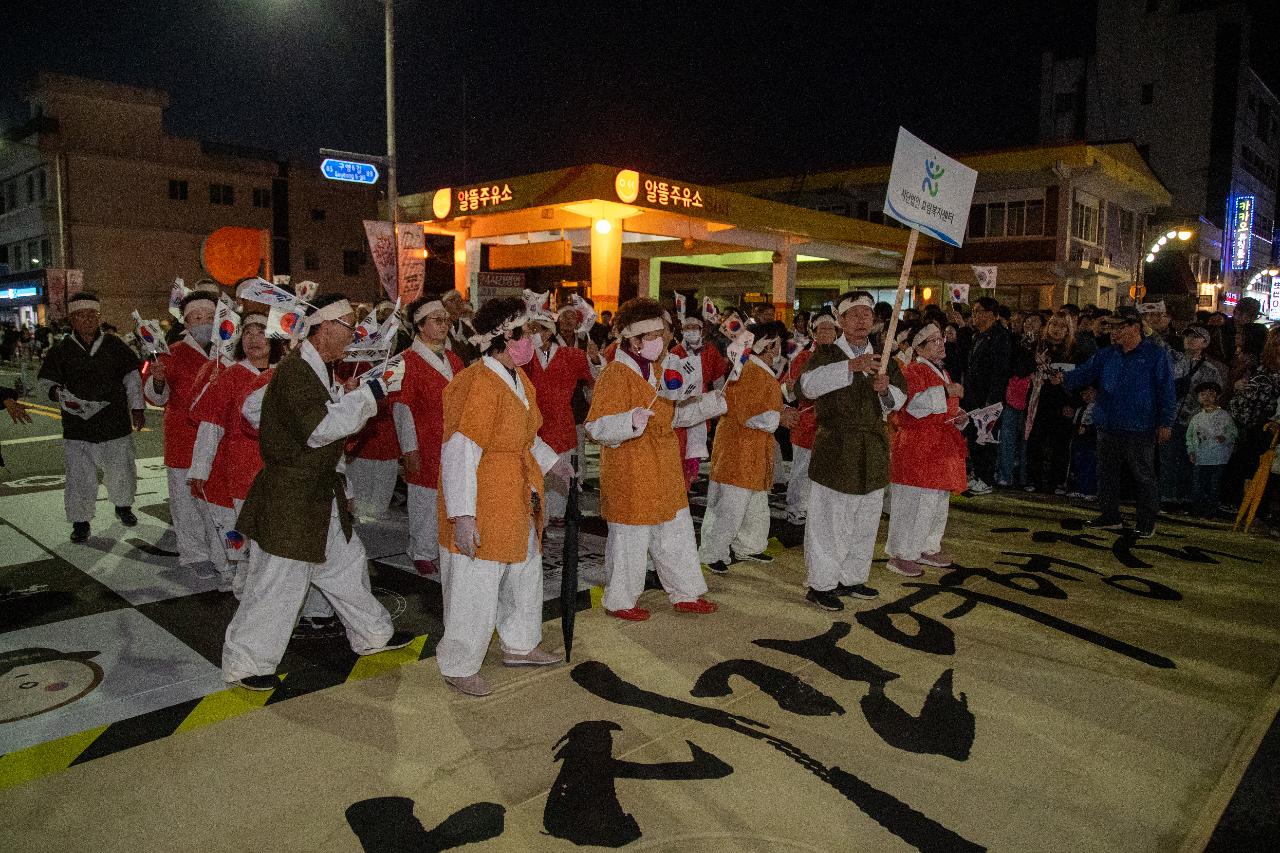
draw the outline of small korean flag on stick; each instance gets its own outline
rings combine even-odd
[[[305,336],[306,328],[306,319],[301,309],[295,307],[277,306],[270,307],[267,326],[267,337],[290,340],[300,340]]]
[[[948,284],[950,299],[951,303],[968,303],[970,285],[967,283],[957,283],[953,282]]]
[[[159,325],[158,321],[150,320],[143,320],[138,311],[135,310],[132,314],[136,324],[138,338],[148,355],[167,354],[169,349],[162,330]]]
[[[210,351],[210,358],[217,358],[229,363],[233,361],[235,345],[239,333],[240,319],[232,304],[225,296],[219,300],[214,319],[214,326],[213,345]]]
[[[182,300],[190,291],[185,285],[184,280],[180,278],[175,278],[170,290],[169,297],[169,311],[176,319],[181,320],[182,316],[180,305]]]
[[[678,292],[674,294],[674,302],[675,312],[681,322],[686,318],[686,297]]]
[[[702,305],[702,315],[704,320],[713,325],[719,325],[719,312],[710,296],[706,296],[703,300]]]
[[[971,267],[978,284],[981,289],[992,289],[996,288],[997,274],[997,266],[980,266],[972,265]]]
[[[662,376],[658,391],[660,397],[675,401],[681,401],[700,392],[702,383],[701,356],[691,356],[682,359],[673,355],[668,355],[664,362]]]

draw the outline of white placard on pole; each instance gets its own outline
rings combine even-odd
[[[957,247],[962,245],[978,172],[931,147],[904,129],[900,128],[883,211],[905,225]]]

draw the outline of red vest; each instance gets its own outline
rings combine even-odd
[[[539,435],[556,453],[563,453],[577,446],[577,436],[571,403],[574,391],[580,381],[590,385],[592,378],[585,352],[575,348],[559,346],[547,366],[543,368],[537,354],[523,368],[535,388],[538,404],[543,420]]]
[[[244,420],[241,411],[246,398],[269,382],[272,372],[270,368],[257,374],[240,363],[224,370],[210,385],[192,410],[195,423],[208,422],[222,428],[223,432],[205,488],[205,497],[209,502],[230,508],[236,499],[243,500],[262,466],[257,430]]]
[[[420,469],[416,476],[404,475],[407,483],[430,489],[438,489],[441,451],[443,442],[443,394],[449,380],[412,349],[405,351],[405,373],[398,401],[408,407],[413,417],[420,460]],[[456,377],[466,367],[460,358],[451,351],[446,350],[444,354]]]
[[[812,450],[816,434],[816,406],[811,400],[801,400],[798,405],[799,418],[795,426],[790,428],[790,438],[793,445]],[[787,381],[794,386],[803,372],[804,368],[812,354],[813,350],[803,350],[793,359]]]
[[[197,427],[191,413],[192,406],[204,385],[210,363],[208,356],[194,347],[185,338],[172,346],[169,354],[161,354],[157,357],[166,368],[166,382],[169,393],[163,421],[164,462],[167,467],[181,469],[190,467]]]
[[[908,414],[905,406],[893,415],[897,428],[891,440],[890,477],[892,483],[922,488],[961,492],[967,488],[965,461],[968,450],[962,432],[946,420],[960,412],[957,398],[947,397],[947,414],[932,414],[920,419]],[[951,381],[944,369],[945,380],[927,364],[916,362],[902,368],[906,380],[908,402],[918,394]]]

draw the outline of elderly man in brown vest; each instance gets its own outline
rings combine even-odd
[[[311,584],[323,593],[344,625],[351,648],[364,656],[410,644],[413,635],[394,631],[389,614],[371,593],[364,546],[354,534],[345,478],[339,470],[345,439],[362,428],[386,391],[378,380],[335,384],[332,367],[352,341],[355,313],[342,294],[327,294],[314,300],[307,317],[308,339],[282,360],[263,396],[247,401],[248,408],[260,400],[260,445],[264,467],[255,480],[238,517],[237,529],[256,544],[241,603],[227,631],[223,652],[223,678],[251,690],[272,690],[279,683],[274,675]]]

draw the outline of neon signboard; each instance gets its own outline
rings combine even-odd
[[[1252,227],[1254,218],[1255,196],[1250,195],[1235,197],[1231,216],[1232,228],[1231,255],[1231,270],[1245,270],[1250,267],[1251,259]]]

